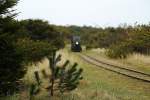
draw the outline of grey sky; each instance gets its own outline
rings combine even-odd
[[[98,26],[116,26],[120,24],[121,23],[126,23],[131,24],[133,25],[136,21],[140,23],[148,23],[150,20],[150,0],[20,0],[20,1],[17,7],[17,12],[21,12],[17,18],[20,19],[38,18],[42,19],[47,20],[51,23],[59,25],[89,25]]]

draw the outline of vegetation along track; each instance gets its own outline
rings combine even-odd
[[[91,64],[105,69],[111,71],[116,72],[116,73],[124,75],[129,77],[132,78],[146,82],[150,83],[150,74],[145,74],[147,73],[142,72],[127,68],[111,64],[105,62],[92,57],[84,54],[79,54],[80,57],[85,61]]]

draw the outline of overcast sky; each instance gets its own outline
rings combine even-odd
[[[22,13],[19,14],[17,18],[20,19],[38,18],[41,19],[48,20],[50,23],[60,25],[80,25],[80,26],[84,25],[103,26],[101,27],[110,26],[116,26],[122,23],[134,24],[135,22],[142,23],[146,23],[150,22],[150,0],[20,0],[20,1],[17,6],[17,11]]]

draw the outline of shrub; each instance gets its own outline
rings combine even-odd
[[[113,45],[106,51],[106,55],[110,57],[111,58],[126,58],[127,56],[128,55],[133,52],[133,48],[130,46],[131,45],[125,42],[123,42],[117,45]]]
[[[22,64],[23,58],[22,54],[19,52],[17,50],[15,46],[12,42],[8,35],[4,35],[2,36],[1,34],[0,39],[0,94],[7,95],[8,93],[10,94],[14,92],[16,90],[18,90],[17,85],[19,84],[18,81],[20,79],[24,76],[24,74],[26,71]]]

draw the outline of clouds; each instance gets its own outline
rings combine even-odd
[[[150,15],[148,12],[150,9],[150,1],[148,0],[21,0],[17,7],[18,11],[22,12],[21,13],[18,17],[18,19],[37,18],[48,20],[53,23],[56,24],[60,24],[64,25],[68,24],[83,25],[93,25],[97,24],[102,26],[104,25],[108,25],[115,26],[121,23],[133,23],[137,21],[143,23],[150,21]]]

